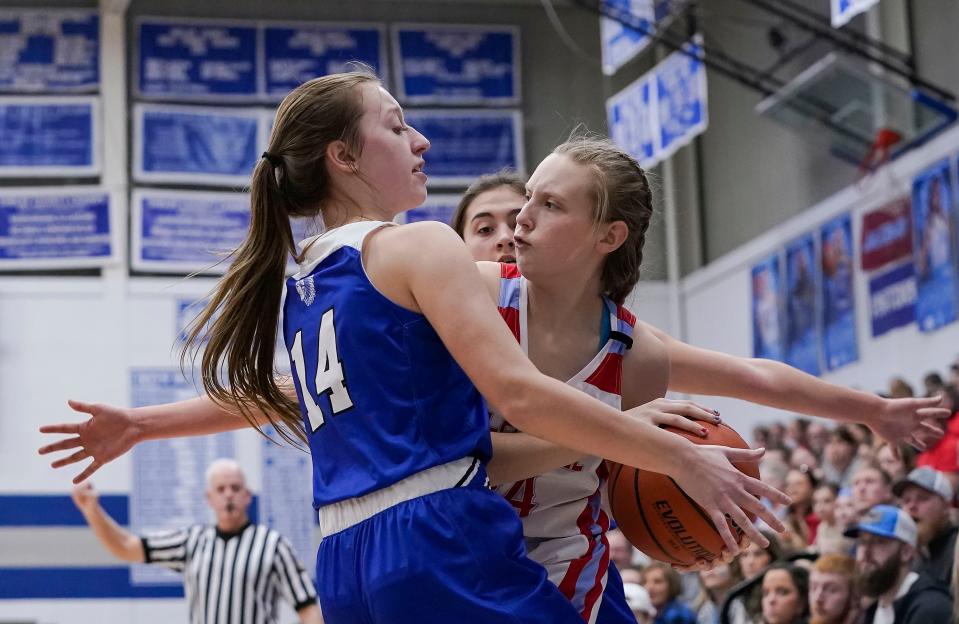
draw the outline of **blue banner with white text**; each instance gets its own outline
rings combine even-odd
[[[398,99],[403,103],[424,104],[518,104],[520,99],[519,29],[508,26],[486,26],[443,24],[400,24],[393,27],[394,60],[397,66]]]
[[[820,338],[816,312],[817,307],[818,259],[816,255],[815,241],[812,234],[808,234],[786,246],[786,332],[785,359],[786,363],[817,377],[821,373],[819,357]]]
[[[921,331],[926,332],[934,331],[956,320],[958,306],[956,255],[953,230],[956,210],[952,178],[949,161],[945,158],[914,177],[912,198],[913,233],[914,239],[913,250],[917,284],[916,319]]]
[[[856,332],[853,274],[853,241],[850,215],[846,213],[828,222],[820,227],[820,240],[822,275],[822,310],[823,356],[827,369],[831,371],[858,360],[858,344]]]
[[[100,173],[99,134],[99,109],[97,97],[84,97],[0,98],[0,177],[31,177],[92,176]]]
[[[876,274],[869,281],[870,305],[872,336],[878,337],[896,328],[908,325],[915,321],[915,309],[917,290],[915,275],[912,261],[908,261],[900,265]]]
[[[782,329],[780,282],[780,260],[777,254],[752,267],[751,274],[751,301],[753,336],[753,357],[782,361],[784,357]]]
[[[15,93],[44,92],[95,92],[99,86],[99,16],[96,10],[46,8],[42,9],[0,9],[0,91]]]

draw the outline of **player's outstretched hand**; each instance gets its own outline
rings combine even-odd
[[[733,462],[759,462],[766,449],[742,449],[712,445],[694,445],[693,458],[687,463],[688,469],[672,476],[678,485],[701,506],[712,521],[725,544],[727,551],[734,556],[741,549],[730,529],[727,519],[732,520],[744,533],[748,539],[764,548],[768,546],[768,541],[759,531],[746,514],[750,513],[760,518],[775,531],[781,533],[786,529],[783,523],[760,501],[761,497],[783,505],[791,504],[791,500],[786,494],[759,480],[746,475],[733,466]]]
[[[133,420],[126,409],[103,404],[91,404],[69,399],[68,404],[75,411],[89,414],[90,418],[83,422],[46,425],[40,427],[40,432],[47,434],[65,434],[73,436],[39,448],[39,453],[43,455],[54,452],[72,449],[79,449],[68,456],[59,458],[50,465],[54,468],[60,468],[93,457],[92,462],[72,480],[77,484],[88,478],[102,466],[127,452],[137,441],[137,432]]]
[[[689,400],[675,400],[660,398],[628,411],[636,417],[645,418],[657,426],[671,426],[688,432],[694,435],[705,438],[708,431],[695,421],[705,421],[715,424],[721,423],[721,419],[716,411]]]
[[[943,433],[942,425],[951,414],[947,409],[940,407],[942,396],[922,398],[884,399],[882,409],[867,421],[867,425],[879,436],[890,443],[894,452],[899,452],[896,443],[905,442],[923,451],[930,443],[942,437]]]

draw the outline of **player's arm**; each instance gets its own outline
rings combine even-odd
[[[300,608],[297,612],[301,624],[323,624],[323,620],[320,607],[316,603]]]
[[[669,390],[694,394],[733,397],[768,406],[844,422],[865,424],[883,438],[893,442],[905,441],[924,448],[923,436],[939,434],[938,419],[948,418],[948,411],[937,407],[940,398],[887,399],[865,392],[832,384],[780,362],[763,359],[738,357],[686,344],[645,323],[638,323],[657,336],[666,346],[671,363]]]
[[[697,446],[682,437],[661,430],[645,420],[626,415],[559,381],[541,374],[523,353],[494,308],[475,264],[453,230],[433,222],[377,230],[364,244],[364,263],[372,282],[394,302],[425,315],[447,348],[486,399],[519,429],[584,454],[599,455],[624,464],[673,475],[681,487],[707,510],[731,551],[739,550],[723,515],[728,514],[760,544],[767,542],[752,526],[743,510],[758,514],[772,526],[781,527],[781,523],[759,503],[755,496],[767,496],[776,501],[789,501],[783,493],[738,471],[730,461],[757,461],[762,453],[711,446]],[[421,250],[430,249],[429,262],[423,262]]]
[[[98,494],[90,483],[73,487],[72,497],[75,504],[81,512],[95,535],[111,554],[124,561],[141,563],[145,561],[145,554],[140,537],[129,532],[118,525],[105,511],[99,503]]]
[[[78,448],[73,454],[53,462],[52,466],[57,469],[91,457],[95,460],[72,480],[76,484],[87,478],[103,465],[122,455],[135,445],[146,440],[180,437],[198,436],[240,429],[250,425],[236,410],[215,402],[205,395],[200,397],[172,403],[135,408],[124,408],[103,404],[88,403],[72,400],[67,402],[72,409],[89,415],[90,419],[79,423],[64,423],[40,427],[40,432],[50,434],[66,434],[74,436],[39,448],[39,453],[44,454]],[[270,424],[265,414],[254,412],[253,416],[260,425]],[[282,387],[295,394],[292,384],[284,378]]]

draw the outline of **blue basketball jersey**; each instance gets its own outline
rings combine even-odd
[[[383,296],[370,282],[361,261],[362,242],[371,231],[391,224],[380,222],[356,222],[329,231],[313,240],[297,273],[287,281],[283,328],[299,402],[312,454],[315,508],[380,489],[420,471],[467,456],[475,456],[486,462],[491,454],[487,412],[482,398],[423,315],[404,309]]]

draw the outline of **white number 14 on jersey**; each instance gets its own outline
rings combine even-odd
[[[321,320],[317,344],[317,367],[314,379],[316,391],[316,397],[309,391],[306,381],[306,365],[303,351],[302,330],[297,330],[291,349],[294,367],[307,411],[312,433],[325,423],[324,415],[316,400],[319,396],[329,395],[332,414],[335,415],[352,407],[353,403],[344,384],[345,377],[337,352],[333,312],[332,308],[324,313]]]

